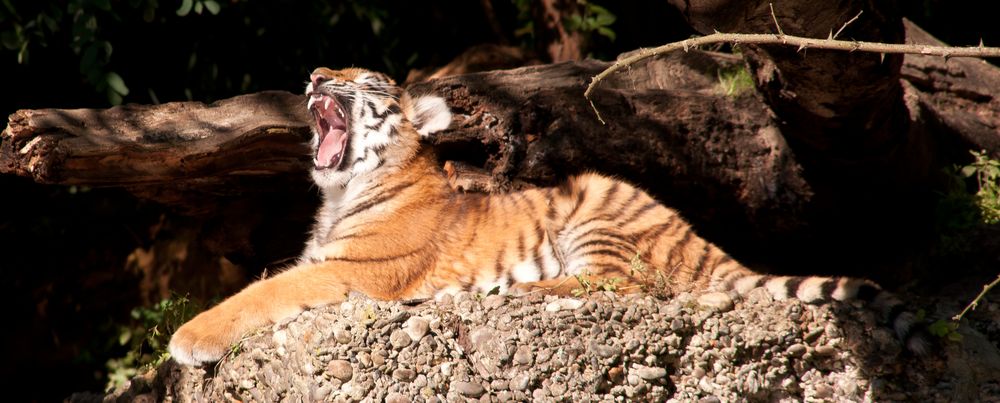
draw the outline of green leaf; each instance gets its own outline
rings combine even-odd
[[[106,92],[108,99],[109,103],[116,106],[121,104],[123,99],[122,100],[122,96],[113,90],[109,88]]]
[[[115,92],[123,96],[128,95],[129,91],[128,87],[125,85],[124,81],[117,73],[113,72],[108,72],[105,79],[109,87]]]
[[[488,296],[491,295],[498,295],[500,292],[500,286],[496,286],[490,290],[487,294]]]
[[[958,342],[960,342],[963,338],[961,334],[956,332],[951,332],[953,333],[949,333],[947,337],[949,341]]]
[[[131,330],[127,329],[123,329],[123,330],[119,336],[118,341],[119,345],[125,346],[131,339],[132,334]]]
[[[59,30],[59,21],[52,17],[48,15],[42,15],[42,20],[49,31],[54,33]]]
[[[204,1],[204,3],[205,8],[213,15],[217,15],[220,11],[220,6],[216,1],[212,0],[208,0]]]
[[[104,63],[107,63],[109,61],[113,51],[113,47],[111,43],[108,41],[99,41],[94,44],[102,46],[105,52],[104,57],[105,55]]]
[[[203,10],[203,3],[199,1],[200,2],[195,3],[194,6],[194,10],[196,14],[201,15]]]
[[[961,174],[966,177],[970,177],[976,174],[977,168],[974,166],[969,165],[971,166],[966,166],[961,169]]]
[[[938,320],[928,326],[928,331],[933,335],[939,337],[944,337],[950,333],[951,329],[950,322],[943,320]]]
[[[188,15],[190,12],[193,5],[193,0],[183,0],[181,5],[180,7],[176,12],[177,15],[182,17]]]
[[[616,21],[616,16],[603,7],[591,4],[590,6],[590,11],[594,13],[595,20],[595,24],[599,26],[605,26],[610,25]]]
[[[568,17],[565,21],[565,25],[567,29],[575,31],[580,30],[583,26],[584,22],[582,16],[574,14]]]
[[[994,179],[1000,176],[1000,168],[993,164],[989,165],[983,169],[986,174],[987,178]],[[994,162],[996,161],[992,161],[990,162]]]
[[[597,28],[598,35],[599,34],[606,37],[612,41],[616,40],[616,35],[614,31],[604,26],[601,26]]]
[[[533,22],[528,22],[514,32],[515,37],[532,36],[534,32]]]
[[[29,41],[23,42],[19,51],[17,57],[18,64],[27,64],[28,58],[28,47]]]

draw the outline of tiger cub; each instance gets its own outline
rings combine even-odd
[[[914,315],[901,309],[900,301],[870,281],[851,278],[770,276],[753,272],[698,235],[679,214],[628,183],[592,173],[571,178],[558,187],[530,189],[512,193],[492,195],[458,193],[450,187],[430,147],[420,147],[420,137],[446,129],[453,118],[442,97],[410,95],[384,74],[356,68],[337,70],[317,68],[305,89],[312,118],[313,179],[322,192],[324,201],[304,252],[296,266],[253,284],[183,325],[172,337],[169,352],[179,363],[196,365],[219,360],[231,345],[247,331],[294,316],[310,308],[341,302],[351,290],[382,300],[426,298],[463,290],[486,293],[492,290],[515,293],[536,290],[565,295],[580,286],[578,278],[603,279],[617,278],[619,289],[635,289],[649,278],[649,273],[637,273],[633,266],[655,271],[671,291],[721,291],[741,294],[762,286],[779,299],[794,297],[807,302],[860,299],[880,313],[912,351],[924,349],[923,338],[916,336]]]

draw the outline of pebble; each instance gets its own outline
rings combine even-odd
[[[666,369],[658,367],[639,367],[636,372],[638,376],[645,380],[656,380],[662,378],[666,376]]]
[[[335,378],[341,380],[342,382],[346,382],[352,379],[353,375],[353,367],[347,360],[332,360],[327,366],[326,372]]]
[[[375,366],[380,367],[384,365],[387,357],[383,351],[377,351],[371,354],[371,360],[374,365]]]
[[[509,388],[514,391],[522,391],[526,390],[529,385],[530,380],[530,376],[526,373],[522,372],[512,378],[509,384]]]
[[[821,356],[829,356],[835,354],[837,350],[835,347],[828,345],[817,346],[814,350],[815,354]]]
[[[478,397],[484,394],[485,390],[481,384],[471,382],[460,381],[452,383],[452,387],[461,394],[465,396],[472,397]]]
[[[617,357],[621,352],[619,348],[606,345],[593,343],[591,346],[591,350],[600,357],[604,358],[608,358]]]
[[[366,352],[361,352],[356,355],[356,358],[361,367],[366,368],[371,367],[373,363],[371,359],[371,355]]]
[[[496,309],[504,305],[507,300],[507,296],[503,295],[489,295],[482,300],[482,304],[483,308],[489,310]]]
[[[685,326],[684,322],[682,320],[678,319],[672,319],[670,329],[675,332],[680,330],[684,328]]]
[[[505,380],[502,380],[498,379],[493,381],[490,384],[490,389],[494,391],[503,391],[509,389],[509,382]]]
[[[408,346],[414,341],[411,337],[406,331],[402,330],[396,330],[391,333],[389,339],[390,343],[394,349],[398,350]]]
[[[288,338],[288,332],[284,330],[280,330],[272,333],[272,340],[276,345],[281,346],[286,345]]]
[[[584,301],[577,299],[565,298],[561,298],[547,304],[545,307],[545,311],[550,312],[557,312],[563,310],[574,310],[579,308],[584,305]]]
[[[528,346],[520,346],[516,351],[513,358],[514,362],[519,365],[530,365],[533,361],[533,356],[531,350]]]
[[[343,328],[336,328],[333,333],[334,338],[338,343],[343,344],[349,344],[352,340],[352,336],[350,332]]]
[[[795,356],[801,356],[807,352],[807,347],[801,343],[797,343],[790,346],[785,351],[790,355]]]
[[[487,344],[493,340],[496,333],[495,330],[487,327],[480,327],[469,332],[469,340],[475,349],[482,351],[487,348]]]
[[[416,372],[410,369],[404,368],[398,368],[392,371],[392,377],[396,379],[401,381],[408,382],[412,381],[416,376]]]
[[[385,399],[385,403],[408,403],[412,401],[411,399],[401,393],[397,392],[392,392],[387,395]]]
[[[412,341],[416,342],[422,339],[429,331],[429,320],[416,316],[412,316],[404,323],[403,328],[404,332],[409,336]]]

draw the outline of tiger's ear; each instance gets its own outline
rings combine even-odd
[[[433,133],[447,129],[451,122],[452,115],[444,99],[440,97],[431,95],[417,96],[412,96],[405,93],[403,102],[404,106],[404,113],[413,126],[420,135],[426,137]]]

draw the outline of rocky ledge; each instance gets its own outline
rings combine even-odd
[[[877,324],[873,313],[847,304],[809,305],[796,300],[774,301],[764,290],[756,290],[738,303],[704,307],[693,294],[681,294],[667,301],[644,295],[621,296],[600,292],[576,299],[536,295],[516,297],[461,294],[438,301],[411,305],[395,302],[378,302],[354,295],[341,305],[307,311],[296,318],[250,335],[214,368],[189,368],[168,362],[109,395],[75,394],[70,401],[385,401],[390,402],[475,400],[484,401],[716,401],[1000,401],[1000,355],[995,344],[967,325],[959,329],[963,336],[961,343],[941,342],[932,354],[920,358],[903,351],[889,330]],[[998,304],[991,302],[985,311],[995,319],[1000,315]]]

